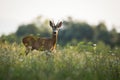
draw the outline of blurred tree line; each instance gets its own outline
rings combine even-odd
[[[115,28],[114,28],[110,31],[108,31],[106,26],[105,23],[102,22],[97,25],[89,25],[89,24],[85,22],[81,22],[77,20],[74,20],[70,17],[68,17],[68,19],[64,21],[63,20],[63,25],[62,29],[60,29],[58,37],[58,43],[63,46],[69,43],[69,44],[74,45],[75,45],[79,42],[82,41],[86,41],[90,42],[97,43],[100,41],[105,43],[106,45],[110,45],[111,47],[120,46],[120,33],[117,33]],[[38,16],[34,21],[29,24],[26,24],[20,25],[15,33],[12,33],[8,35],[3,35],[0,37],[0,41],[3,42],[7,41],[7,42],[11,43],[15,42],[17,43],[21,43],[22,38],[25,36],[29,35],[33,35],[39,37],[51,37],[52,33],[52,30],[50,26],[49,25],[49,20],[45,19],[46,20],[42,20],[41,16]]]

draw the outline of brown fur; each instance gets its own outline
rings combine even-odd
[[[46,50],[50,51],[54,51],[56,47],[57,38],[58,36],[58,28],[61,27],[62,23],[61,21],[60,23],[56,25],[50,21],[50,25],[52,28],[53,30],[53,27],[55,31],[56,29],[57,31],[55,34],[53,31],[52,38],[39,38],[32,36],[28,36],[24,37],[22,41],[26,48],[26,56],[28,54],[30,50],[35,50],[33,49],[40,50],[44,50],[42,51]]]

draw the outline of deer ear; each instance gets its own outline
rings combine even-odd
[[[50,26],[53,27],[54,25],[54,24],[51,20],[50,22]]]
[[[62,25],[62,20],[61,22],[57,24],[57,26],[59,29]]]

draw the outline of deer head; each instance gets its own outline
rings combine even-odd
[[[58,33],[58,32],[62,24],[62,22],[60,22],[55,25],[54,22],[50,21],[50,26],[52,27],[53,35],[59,34]]]

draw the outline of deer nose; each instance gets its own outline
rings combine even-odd
[[[53,34],[56,34],[56,32],[53,32]]]

